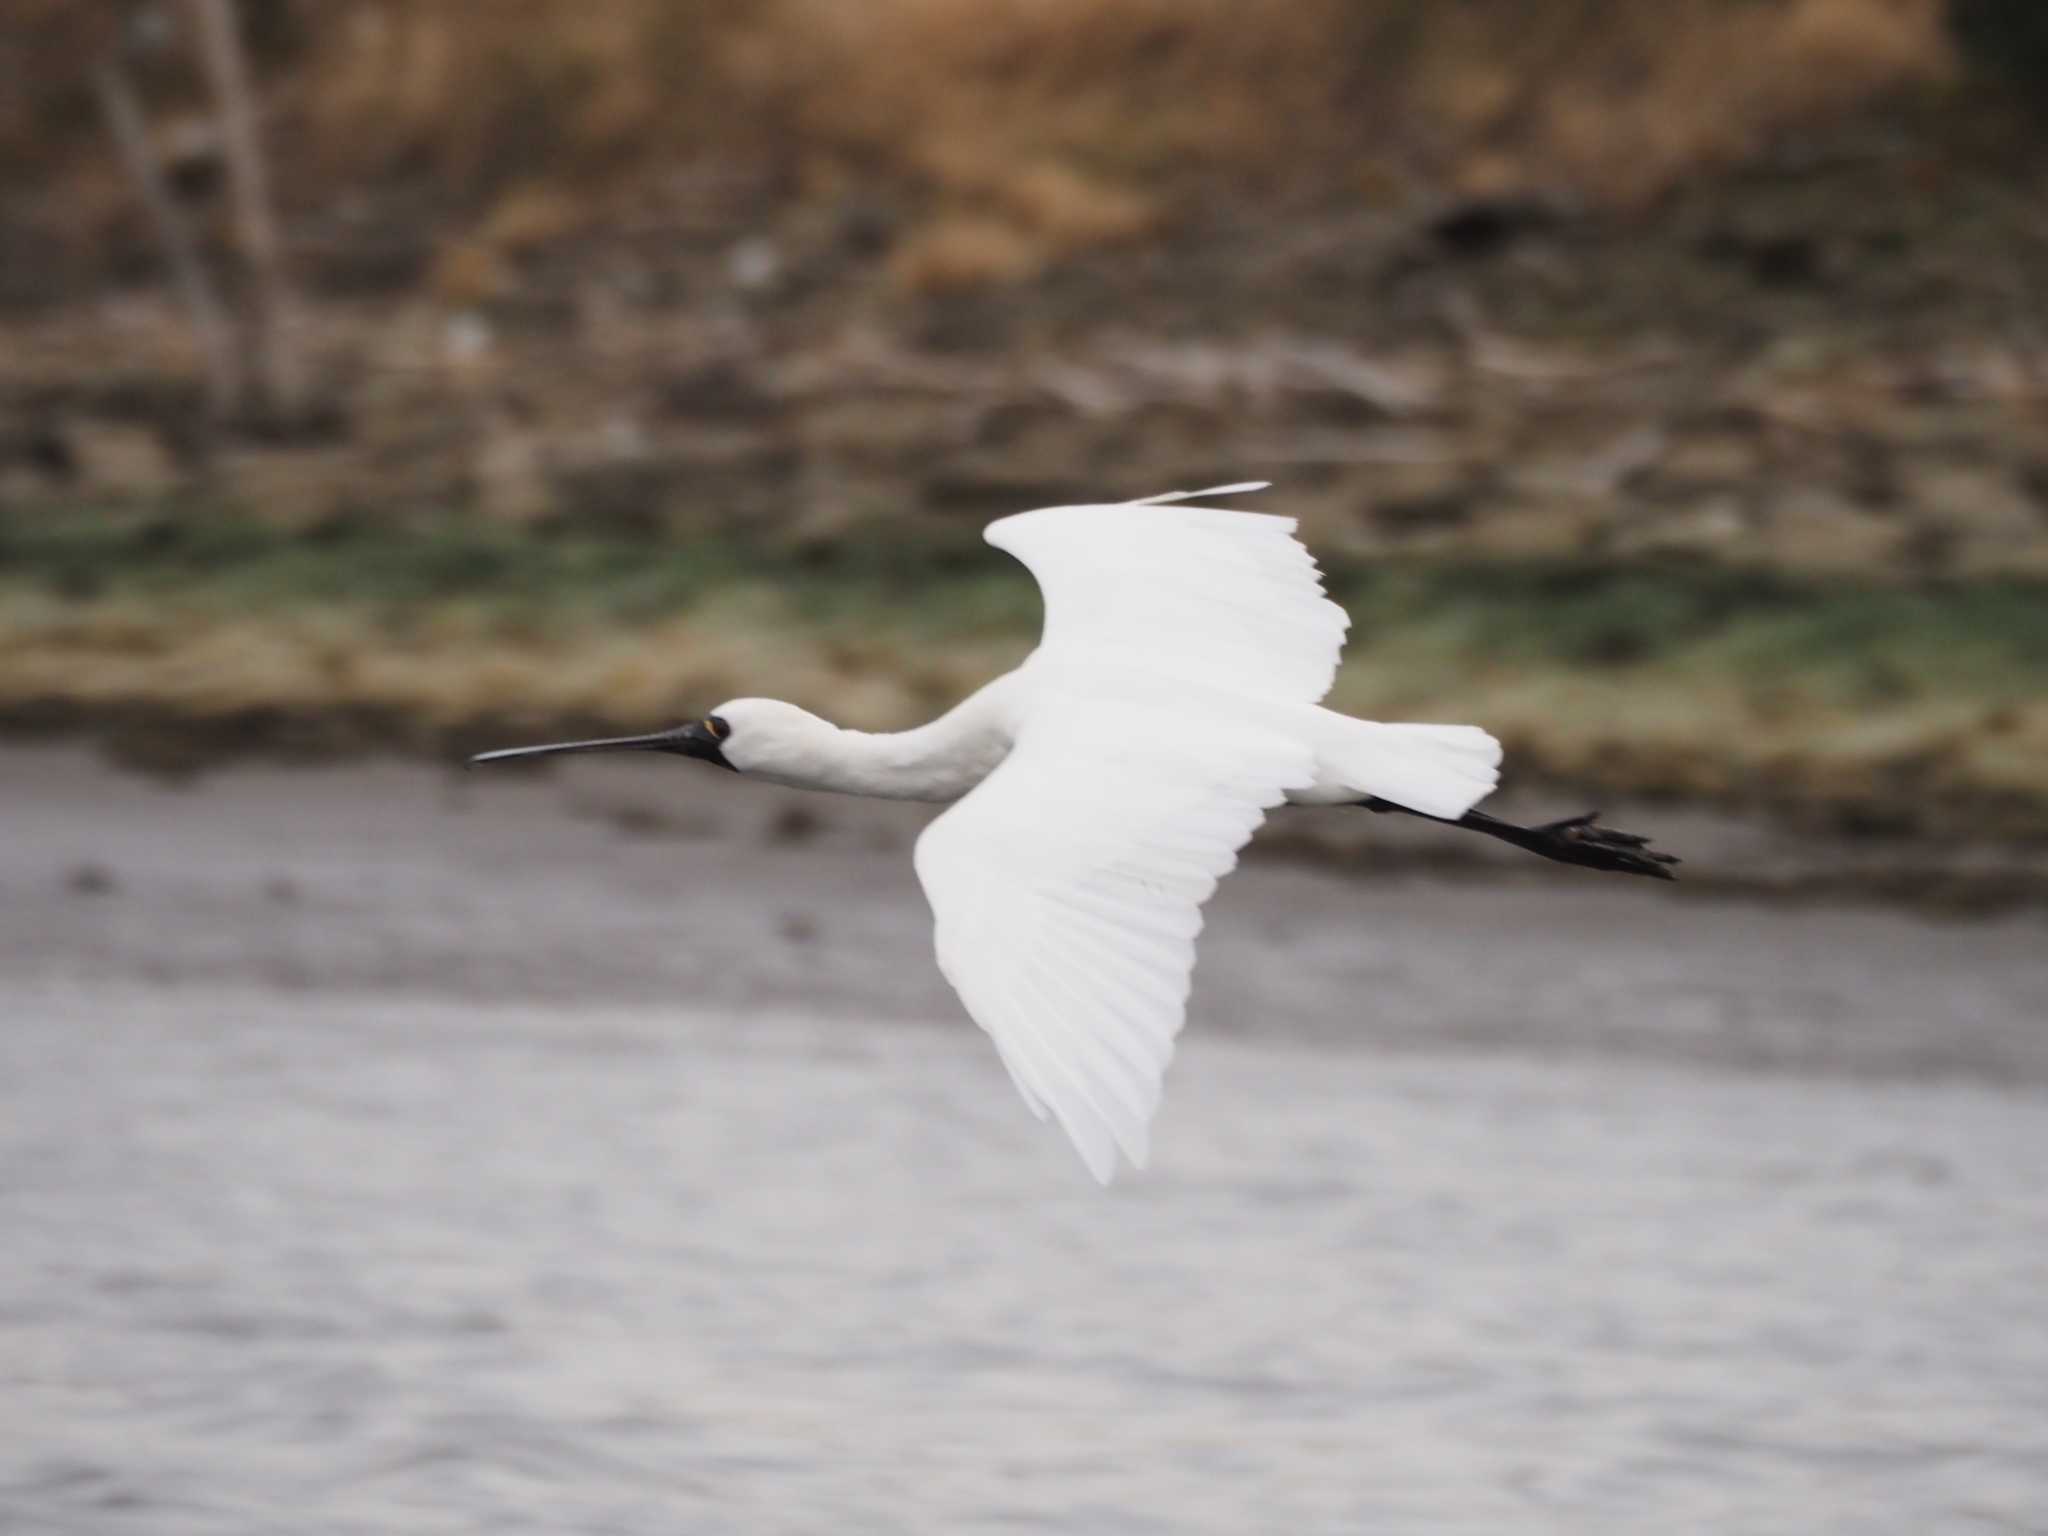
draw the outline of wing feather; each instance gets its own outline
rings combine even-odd
[[[1140,1167],[1190,988],[1202,907],[1268,809],[1313,776],[1313,751],[1284,735],[1256,728],[1221,731],[1172,708],[1139,709],[1067,694],[1035,707],[1009,757],[975,791],[936,820],[917,842],[916,867],[935,913],[938,963],[976,1021],[990,1034],[1027,1104],[1058,1120],[1097,1179],[1108,1182],[1118,1155]],[[1090,751],[1106,731],[1131,731],[1123,750],[1100,759]]]
[[[987,542],[1014,555],[1032,571],[1043,592],[1047,612],[1040,652],[1094,667],[1112,658],[1118,665],[1256,698],[1314,703],[1329,691],[1348,626],[1348,614],[1325,596],[1315,559],[1294,537],[1294,519],[1208,508],[1130,504],[1045,509],[1001,519],[987,529]]]
[[[931,824],[916,844],[916,868],[934,911],[938,962],[1035,1115],[1057,1119],[1098,1181],[1109,1182],[1119,1157],[1143,1167],[1166,1068],[1184,1019],[1204,904],[1270,808],[1315,780],[1315,748],[1287,722],[1328,691],[1348,624],[1288,519],[1163,503],[1047,509],[997,521],[986,537],[1029,567],[1044,593],[1046,620],[1041,645],[1020,676],[1012,752],[975,790]]]

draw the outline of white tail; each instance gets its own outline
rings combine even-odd
[[[1430,816],[1456,821],[1491,792],[1497,784],[1502,748],[1485,730],[1468,725],[1399,724],[1346,720],[1347,729],[1323,750],[1345,784],[1360,792]]]

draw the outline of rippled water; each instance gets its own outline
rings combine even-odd
[[[0,1044],[0,1528],[10,1532],[201,1531],[1854,1531],[2036,1530],[2048,1525],[2048,1107],[1995,1089],[1782,1080],[1644,1066],[1385,1057],[1272,1044],[1193,1041],[1177,1071],[1153,1174],[1101,1196],[1016,1101],[973,1032],[632,1009],[591,1012],[48,985],[12,995]]]
[[[921,1533],[1911,1533],[2048,1531],[2048,981],[2038,921],[1934,926],[1882,911],[1751,908],[1590,878],[1548,886],[1349,881],[1268,865],[1227,881],[1205,938],[1194,1017],[1157,1132],[1154,1170],[1103,1195],[1021,1103],[936,976],[898,811],[829,805],[808,823],[723,776],[574,775],[469,788],[410,767],[231,774],[187,793],[141,785],[67,752],[0,752],[0,1536],[178,1532]]]

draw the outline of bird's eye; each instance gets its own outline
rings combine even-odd
[[[723,719],[715,714],[705,717],[704,726],[715,741],[722,741],[730,735],[730,725]]]

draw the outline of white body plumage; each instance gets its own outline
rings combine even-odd
[[[846,730],[785,702],[740,698],[671,733],[487,753],[479,760],[631,747],[694,756],[769,782],[851,794],[953,804],[919,837],[914,863],[935,915],[937,961],[1036,1114],[1057,1119],[1096,1178],[1107,1183],[1121,1156],[1140,1167],[1189,992],[1202,906],[1271,807],[1372,802],[1455,821],[1494,788],[1501,751],[1491,736],[1472,726],[1357,721],[1319,706],[1335,674],[1349,617],[1329,599],[1291,518],[1172,504],[1264,488],[1241,485],[1122,504],[1057,507],[998,520],[985,535],[1032,570],[1047,607],[1042,644],[1023,664],[923,728],[883,735]]]
[[[1021,665],[924,727],[892,735],[847,731],[778,700],[736,699],[714,711],[726,763],[749,776],[810,789],[957,804],[919,838],[915,865],[935,912],[938,964],[989,1035],[1028,1105],[1057,1119],[1097,1178],[1108,1182],[1119,1154],[1140,1167],[1190,985],[1201,906],[1271,807],[1382,800],[1444,819],[1457,819],[1494,788],[1501,749],[1478,727],[1362,722],[1319,707],[1334,675],[1349,618],[1328,599],[1290,518],[1168,505],[1154,502],[1047,509],[998,520],[986,537],[1027,564],[1040,584],[1048,612],[1041,646]]]

